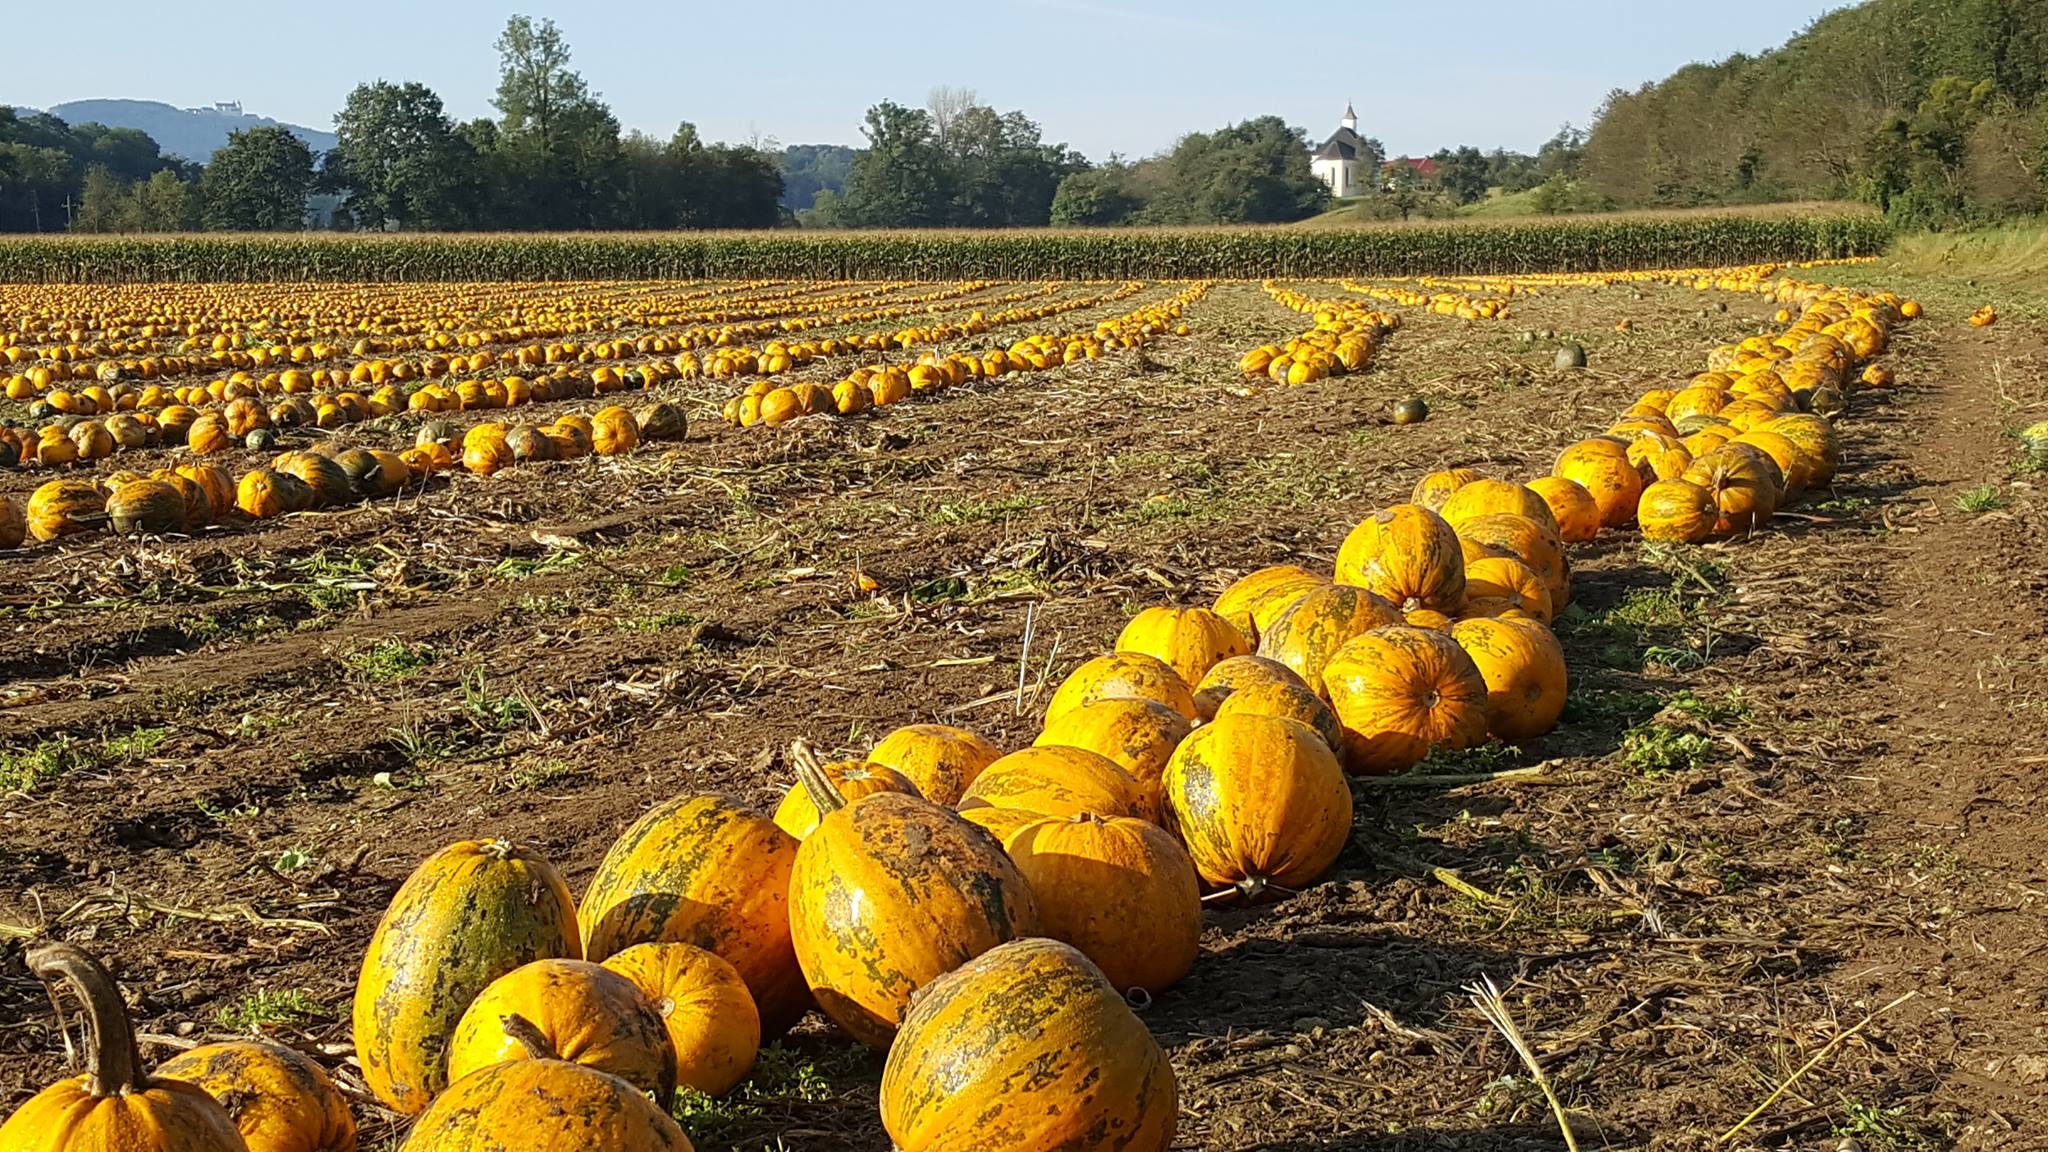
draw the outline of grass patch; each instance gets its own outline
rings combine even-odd
[[[1021,493],[993,499],[942,503],[922,517],[928,522],[935,524],[969,524],[994,522],[1037,509],[1043,505],[1039,499]]]
[[[1714,741],[1703,733],[1652,721],[1633,726],[1623,736],[1620,752],[1624,765],[1648,779],[1698,769],[1713,757]]]
[[[1996,486],[1987,484],[1962,492],[1954,498],[1954,506],[1958,511],[1968,514],[1977,514],[1995,510],[2003,506],[2004,500],[2000,491]]]
[[[1521,749],[1495,740],[1474,748],[1465,749],[1433,748],[1427,757],[1411,770],[1415,775],[1474,775],[1500,771],[1520,766]]]
[[[830,1077],[850,1073],[867,1058],[864,1050],[850,1045],[813,1057],[786,1049],[779,1041],[761,1050],[751,1075],[720,1099],[685,1087],[677,1090],[671,1114],[698,1147],[732,1147],[760,1128],[777,1124],[802,1105],[823,1103],[836,1098]]]
[[[391,728],[387,732],[392,748],[404,757],[409,764],[415,767],[456,756],[468,746],[469,741],[422,721],[414,720]]]
[[[583,554],[579,552],[557,551],[540,558],[506,558],[494,566],[489,573],[494,577],[509,580],[523,580],[546,575],[574,571],[582,564]]]
[[[1845,1096],[1839,1098],[1841,1111],[1831,1130],[1834,1136],[1854,1139],[1870,1152],[1914,1152],[1935,1147],[1933,1131],[1908,1117],[1903,1107],[1887,1108],[1850,1099]]]
[[[538,711],[535,701],[522,688],[510,694],[501,694],[492,689],[483,668],[479,665],[463,678],[462,689],[464,712],[480,726],[488,730],[503,731],[525,726],[531,723]]]
[[[521,791],[536,791],[581,774],[580,770],[563,760],[550,758],[515,768],[510,779],[511,788]]]
[[[214,1021],[225,1031],[236,1033],[260,1032],[264,1028],[290,1026],[312,1020],[324,1019],[329,1015],[326,1007],[303,989],[279,990],[259,989],[244,995],[216,1012]]]
[[[63,735],[43,741],[30,748],[13,751],[0,751],[0,793],[29,791],[73,772],[105,769],[148,755],[170,736],[169,727],[136,728],[122,735],[95,740],[82,740]]]
[[[430,645],[409,643],[395,638],[389,638],[345,655],[341,659],[342,666],[353,674],[373,682],[389,682],[403,679],[433,664],[436,658],[435,650]]]

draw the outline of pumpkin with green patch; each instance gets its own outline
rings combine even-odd
[[[551,957],[523,965],[498,978],[475,997],[459,1021],[448,1050],[448,1075],[452,1082],[502,1061],[528,1058],[526,1048],[503,1027],[506,1017],[519,1016],[534,1024],[559,1058],[622,1077],[667,1107],[676,1086],[676,1059],[661,1017],[654,1005],[628,977],[589,961]]]
[[[1244,713],[1222,717],[1190,734],[1173,756],[1161,787],[1171,827],[1179,833],[1204,881],[1218,888],[1235,889],[1247,899],[1257,899],[1271,888],[1298,889],[1315,881],[1332,866],[1350,836],[1353,806],[1350,789],[1334,753],[1316,732],[1292,719]]]
[[[265,1041],[241,1040],[203,1045],[180,1054],[158,1067],[156,1075],[197,1085],[223,1106],[252,1152],[356,1152],[357,1130],[346,1099],[318,1063],[298,1051]]]

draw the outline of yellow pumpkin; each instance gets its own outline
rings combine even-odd
[[[865,759],[870,764],[892,769],[906,777],[926,799],[945,806],[957,805],[962,793],[978,774],[1001,755],[999,750],[976,734],[961,728],[934,724],[915,724],[896,729],[870,750]]]
[[[1367,518],[1351,531],[1340,548],[1336,564],[1336,582],[1368,589],[1404,612],[1421,606],[1452,614],[1462,607],[1464,595],[1463,559],[1456,532],[1438,514],[1415,505],[1396,505]]]
[[[1549,628],[1534,620],[1472,618],[1455,624],[1451,636],[1477,666],[1487,688],[1486,716],[1489,733],[1505,742],[1517,742],[1543,735],[1554,727],[1566,703],[1567,673],[1564,652]]]
[[[1369,590],[1345,584],[1334,584],[1313,591],[1297,599],[1262,637],[1259,654],[1288,667],[1314,692],[1323,692],[1323,668],[1334,652],[1352,637],[1374,628],[1400,622],[1402,615],[1390,602]]]
[[[823,765],[822,770],[840,796],[849,801],[878,791],[892,791],[915,795],[922,795],[908,778],[891,768],[862,761],[847,761]],[[799,781],[789,787],[773,816],[774,823],[795,839],[802,841],[816,826],[821,816],[803,783]]]
[[[1292,565],[1276,565],[1254,571],[1233,583],[1218,597],[1214,605],[1215,612],[1231,623],[1248,642],[1255,645],[1265,630],[1299,596],[1330,583],[1323,578],[1303,568]]]
[[[1343,730],[1333,711],[1323,699],[1296,678],[1285,680],[1257,680],[1240,685],[1219,703],[1213,718],[1242,714],[1264,715],[1294,720],[1310,728],[1329,745],[1334,754],[1342,750]]]
[[[1429,473],[1418,481],[1411,494],[1409,503],[1435,511],[1440,511],[1448,500],[1461,488],[1482,478],[1480,474],[1471,469],[1459,468]]]
[[[1325,672],[1328,698],[1345,730],[1344,762],[1351,771],[1364,774],[1387,774],[1409,770],[1436,748],[1463,749],[1483,743],[1487,732],[1487,684],[1471,658],[1446,633],[1405,626],[1376,629],[1352,640],[1336,653]]]
[[[1530,481],[1527,487],[1542,498],[1551,511],[1561,541],[1567,543],[1584,543],[1595,539],[1602,524],[1603,514],[1598,504],[1584,487],[1575,481],[1555,476],[1544,476]]]
[[[1601,510],[1603,527],[1620,529],[1633,523],[1635,507],[1644,483],[1641,474],[1628,457],[1626,446],[1614,440],[1602,437],[1583,441],[1564,450],[1553,469],[1553,475],[1576,482],[1587,490]]]
[[[1159,779],[1173,750],[1192,728],[1188,719],[1157,701],[1130,699],[1108,699],[1086,705],[1061,714],[1038,735],[1033,746],[1059,746],[1083,749],[1103,756],[1125,770],[1139,784],[1144,812],[1156,813]]]
[[[640,431],[632,413],[623,407],[612,406],[600,410],[591,419],[591,435],[593,450],[600,455],[617,455],[630,452],[638,446]]]
[[[760,1018],[750,992],[737,969],[713,953],[682,943],[650,943],[631,946],[604,961],[604,967],[630,980],[661,1017],[675,1057],[677,1084],[714,1096],[724,1095],[752,1070],[761,1041]]]
[[[1685,473],[1683,479],[1703,489],[1719,510],[1713,534],[1723,538],[1746,535],[1767,522],[1775,512],[1782,495],[1779,479],[1774,476],[1775,467],[1759,449],[1730,444],[1696,461]]]
[[[1830,485],[1840,465],[1840,448],[1839,439],[1831,423],[1823,416],[1804,413],[1794,413],[1779,416],[1756,426],[1753,430],[1776,433],[1785,437],[1803,452],[1811,471],[1808,482],[1809,488],[1822,488]]]
[[[1023,749],[1002,757],[985,769],[963,795],[960,806],[963,810],[987,806],[1035,811],[1049,817],[1069,817],[1086,812],[1104,816],[1133,816],[1150,819],[1156,813],[1139,782],[1129,772],[1104,755],[1078,747],[1047,745]]]
[[[293,1049],[261,1041],[232,1041],[205,1045],[181,1053],[158,1067],[156,1075],[196,1085],[223,1105],[252,1152],[356,1152],[357,1132],[346,1098],[317,1063]]]
[[[1562,542],[1544,526],[1524,517],[1509,515],[1492,515],[1466,521],[1458,530],[1466,562],[1490,555],[1512,557],[1522,561],[1543,580],[1550,594],[1553,611],[1558,611],[1570,603],[1571,583],[1570,567]]]
[[[1644,539],[1665,542],[1697,543],[1708,539],[1713,533],[1720,514],[1713,497],[1702,487],[1682,479],[1660,481],[1647,487],[1639,502],[1638,517]]]
[[[1283,683],[1306,687],[1301,677],[1285,664],[1266,656],[1244,656],[1222,661],[1213,667],[1196,688],[1194,700],[1202,721],[1212,720],[1218,708],[1237,688],[1252,684],[1274,684]]]
[[[1216,612],[1201,608],[1150,607],[1139,612],[1122,630],[1115,645],[1117,652],[1136,652],[1156,657],[1173,669],[1185,685],[1197,684],[1212,665],[1226,658],[1250,654],[1250,646],[1238,629]]]
[[[464,1010],[448,1046],[448,1078],[451,1083],[491,1065],[528,1057],[526,1047],[503,1026],[507,1017],[518,1016],[534,1024],[558,1058],[619,1076],[668,1106],[676,1083],[676,1058],[663,1021],[653,1004],[629,978],[595,963],[577,959],[543,958],[512,969],[487,985]]]
[[[1506,610],[1517,609],[1548,625],[1553,615],[1548,587],[1537,574],[1518,558],[1499,556],[1485,556],[1467,563],[1468,600],[1465,617],[1496,617]]]
[[[1089,660],[1072,672],[1056,691],[1045,712],[1045,722],[1049,724],[1066,712],[1086,704],[1105,699],[1125,698],[1149,699],[1163,704],[1192,721],[1197,715],[1189,686],[1172,668],[1156,657],[1136,652],[1119,652]]]
[[[100,489],[87,481],[48,481],[31,494],[26,507],[27,530],[37,541],[46,542],[64,536],[96,530],[106,522],[105,498]]]
[[[1232,890],[1254,900],[1270,888],[1299,889],[1317,880],[1331,867],[1349,839],[1353,810],[1352,794],[1336,758],[1323,739],[1306,726],[1289,719],[1246,713],[1225,717],[1196,729],[1174,753],[1162,785],[1171,827],[1180,835],[1205,883]]]
[[[1129,818],[1107,818],[1085,813],[1071,818],[1042,820],[1021,828],[1005,841],[1005,848],[1035,895],[1044,934],[1080,949],[1120,991],[1159,992],[1184,977],[1198,954],[1202,925],[1200,886],[1192,858],[1174,837],[1150,822]]]
[[[1465,485],[1457,490],[1443,506],[1440,515],[1454,529],[1464,521],[1487,515],[1500,514],[1521,515],[1548,525],[1554,533],[1559,527],[1548,505],[1542,497],[1525,486],[1502,480],[1480,479]]]
[[[978,807],[960,811],[959,815],[964,819],[985,829],[1006,849],[1011,838],[1023,828],[1049,818],[1039,813],[1021,809],[998,807]]]

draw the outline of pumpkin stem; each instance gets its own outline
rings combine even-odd
[[[24,958],[30,971],[47,983],[63,981],[85,1005],[87,1025],[85,1056],[87,1067],[86,1090],[96,1098],[145,1090],[147,1084],[130,1018],[112,975],[89,953],[72,943],[50,942],[28,948]]]
[[[501,1016],[501,1025],[505,1034],[517,1042],[526,1050],[528,1058],[538,1060],[560,1060],[560,1056],[546,1036],[536,1025],[517,1013]]]
[[[826,772],[824,766],[806,739],[798,738],[790,748],[789,757],[799,780],[821,817],[845,807],[848,803]]]
[[[483,854],[500,861],[508,859],[517,852],[517,846],[512,841],[498,838],[488,838],[481,842],[479,851]]]

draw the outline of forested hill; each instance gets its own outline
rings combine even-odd
[[[1873,0],[1823,17],[1777,51],[1684,68],[1663,81],[1610,96],[1586,145],[1582,177],[1624,207],[1803,198],[1864,197],[1912,223],[1939,223],[1963,214],[2041,210],[2048,195],[2048,3],[2042,0]]]

